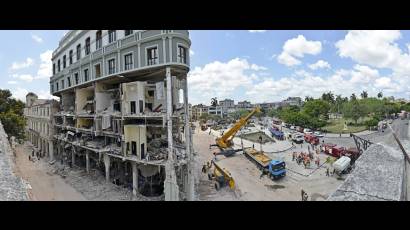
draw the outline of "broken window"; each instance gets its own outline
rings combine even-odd
[[[115,72],[115,59],[112,59],[108,61],[108,68],[109,68],[108,70],[109,74],[114,74]]]
[[[85,55],[88,55],[90,52],[90,37],[88,37],[85,42]]]
[[[110,30],[108,31],[109,39],[109,43],[111,43],[115,41],[116,41],[116,30]]]
[[[71,65],[73,62],[73,50],[70,50],[69,53],[69,64]]]
[[[58,66],[57,64],[58,72],[62,71],[61,70],[60,65],[60,60],[58,60]]]
[[[87,69],[85,69],[84,72],[84,81],[87,82],[89,78],[89,73],[88,75],[89,70]]]
[[[101,68],[100,64],[96,64],[98,65],[95,65],[95,78],[97,78],[101,76]]]
[[[178,55],[177,53],[178,62],[186,64],[186,48],[182,46],[179,45],[178,48]]]
[[[130,104],[131,110],[131,114],[135,114],[136,112],[136,102],[135,101],[131,101]]]
[[[71,81],[70,77],[67,77],[68,87],[71,87]]]
[[[96,50],[100,49],[102,46],[102,34],[101,30],[100,30],[96,32]]]
[[[147,49],[147,65],[153,65],[158,64],[158,58],[157,47],[155,47]]]
[[[125,30],[125,36],[127,36],[133,34],[133,30]]]
[[[77,57],[76,56],[77,60],[78,61],[81,57],[81,44],[78,44],[77,46],[76,55]]]
[[[131,52],[130,54],[128,54],[124,56],[125,61],[124,65],[125,63],[125,70],[129,70],[132,69],[133,65],[133,56]]]
[[[79,84],[79,80],[78,73],[76,73],[74,74],[75,78],[75,83],[76,85]]]
[[[63,58],[63,69],[66,68],[66,55],[64,55]]]

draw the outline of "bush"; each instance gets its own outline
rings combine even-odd
[[[364,122],[364,123],[368,128],[371,127],[377,126],[379,122],[379,120],[375,118],[373,118],[371,119]]]

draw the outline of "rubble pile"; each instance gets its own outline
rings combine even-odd
[[[16,176],[13,171],[14,162],[12,160],[12,150],[7,139],[7,135],[4,130],[2,125],[0,122],[0,201],[17,201],[28,200],[27,187],[21,178]]]
[[[50,167],[50,171],[54,174],[60,175],[64,180],[84,196],[87,200],[96,201],[149,201],[164,200],[164,196],[156,197],[145,197],[141,195],[134,196],[131,190],[126,188],[109,183],[106,182],[104,177],[101,172],[95,169],[90,171],[89,175],[82,169],[65,167],[58,164],[53,165],[47,165]]]

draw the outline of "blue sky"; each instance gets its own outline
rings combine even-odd
[[[232,98],[235,102],[246,99],[255,102],[269,102],[282,100],[289,96],[320,96],[325,90],[346,96],[366,90],[372,97],[381,91],[386,95],[410,99],[410,31],[305,31],[301,30],[281,31],[191,30],[190,37],[192,42],[191,51],[191,70],[189,74],[189,99],[192,104],[203,103],[209,104],[210,98],[215,96],[219,99]],[[35,92],[41,97],[50,97],[49,92],[48,76],[51,72],[51,54],[66,31],[62,30],[48,31],[17,31],[0,31],[1,40],[0,47],[0,66],[1,88],[9,88],[15,97],[23,99],[27,92]]]

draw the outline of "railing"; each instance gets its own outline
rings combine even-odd
[[[110,44],[105,47],[104,48],[104,53],[110,52],[116,49],[117,48],[117,44],[118,43],[114,42]]]

